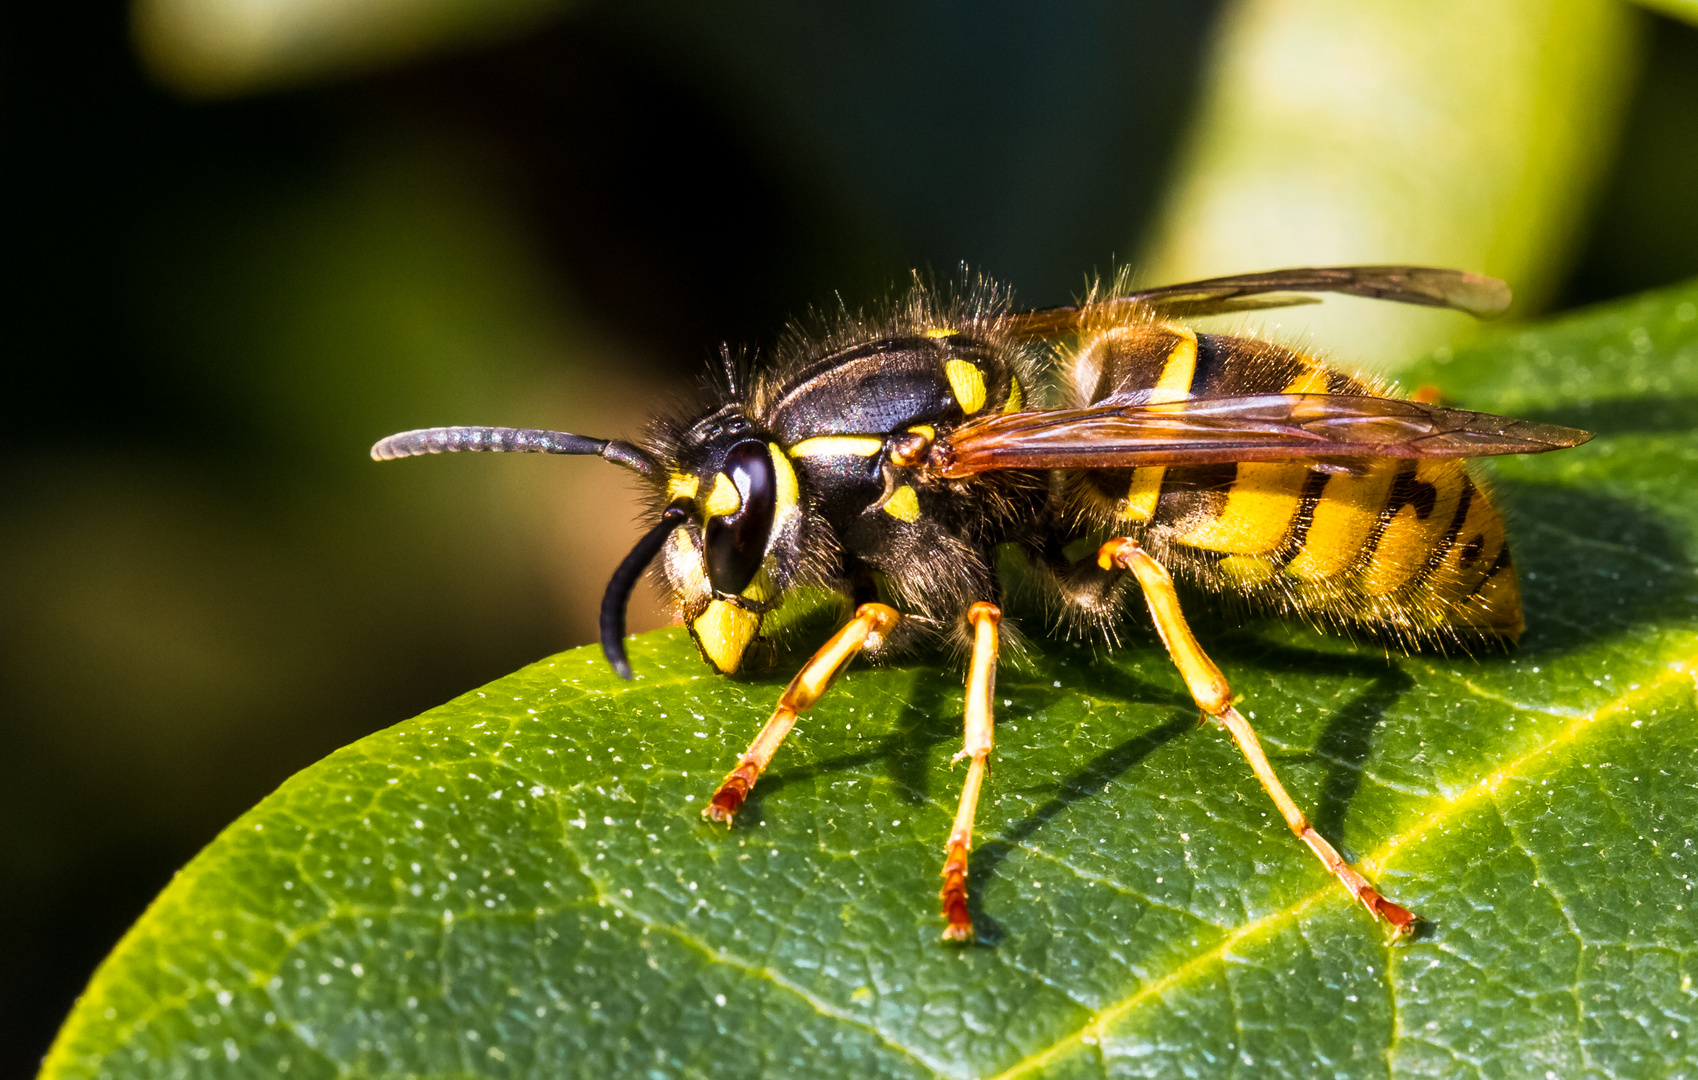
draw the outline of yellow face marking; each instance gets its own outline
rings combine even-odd
[[[702,558],[692,542],[688,530],[678,529],[673,532],[666,560],[667,572],[680,594],[681,601],[686,603],[695,598],[707,595],[710,590],[705,574]]]
[[[1361,588],[1368,596],[1380,596],[1395,592],[1410,580],[1427,562],[1435,547],[1448,531],[1458,505],[1465,477],[1462,466],[1454,461],[1428,460],[1417,464],[1415,480],[1433,486],[1435,498],[1431,511],[1423,520],[1414,504],[1407,504],[1400,508],[1385,528],[1361,580]]]
[[[1170,352],[1159,376],[1147,399],[1151,403],[1160,403],[1180,400],[1189,396],[1191,386],[1194,380],[1197,357],[1197,341],[1195,333],[1187,327],[1168,327],[1181,338]]]
[[[1178,539],[1180,543],[1196,548],[1238,555],[1266,555],[1282,544],[1300,507],[1308,469],[1304,465],[1275,463],[1242,463],[1237,466],[1236,477],[1219,516],[1196,525]]]
[[[737,670],[744,654],[759,628],[761,616],[727,601],[715,599],[709,603],[707,609],[690,624],[690,632],[711,665],[721,674],[730,674]]]
[[[789,455],[796,457],[819,457],[842,456],[874,457],[883,450],[884,440],[877,436],[821,436],[804,440],[789,448]]]
[[[696,496],[699,486],[698,477],[692,474],[674,473],[668,478],[667,497],[669,501],[682,498],[692,499]]]
[[[1003,408],[1002,412],[1006,414],[1018,411],[1024,406],[1024,394],[1023,389],[1018,378],[1011,377],[1009,397]]]
[[[1396,462],[1380,462],[1371,466],[1366,474],[1359,476],[1340,474],[1329,477],[1315,508],[1301,551],[1286,566],[1285,573],[1302,581],[1316,582],[1343,572],[1355,563],[1370,537],[1388,498],[1398,467]]]
[[[770,600],[774,594],[774,590],[771,576],[764,568],[739,595],[746,599],[758,604],[763,604]]]
[[[904,522],[912,523],[919,518],[921,512],[916,492],[910,485],[903,485],[897,489],[882,508],[886,513]]]
[[[927,338],[938,339],[954,336],[960,332],[953,328],[939,328],[929,328],[924,333]]]
[[[983,407],[988,393],[983,375],[977,366],[966,360],[951,359],[945,362],[946,374],[953,393],[964,413],[971,415]]]
[[[709,518],[734,514],[741,507],[741,495],[726,473],[721,472],[715,475],[714,486],[703,505],[704,515]]]
[[[1147,466],[1134,469],[1127,494],[1117,515],[1120,519],[1135,522],[1147,522],[1153,517],[1158,502],[1165,470],[1164,466]]]
[[[1328,378],[1327,371],[1318,365],[1313,365],[1309,369],[1292,380],[1284,387],[1282,392],[1292,394],[1324,394],[1328,392]]]

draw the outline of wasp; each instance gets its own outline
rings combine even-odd
[[[791,329],[768,365],[750,373],[725,356],[726,381],[701,410],[656,418],[637,443],[525,428],[449,427],[405,431],[375,444],[376,460],[461,450],[595,455],[638,474],[652,497],[653,524],[611,576],[600,613],[601,646],[615,671],[631,678],[624,642],[627,599],[657,555],[662,584],[706,662],[720,674],[739,670],[784,597],[809,588],[847,599],[854,613],[792,678],[768,721],[712,796],[703,817],[729,825],[794,725],[857,654],[879,659],[933,646],[965,651],[964,785],[942,860],[944,940],[972,941],[966,877],[975,815],[993,747],[993,691],[999,656],[1015,643],[1003,621],[1005,555],[1013,553],[1049,599],[1063,629],[1109,640],[1139,595],[1202,716],[1230,734],[1290,828],[1355,899],[1401,934],[1420,919],[1378,892],[1313,827],[1276,775],[1224,677],[1188,628],[1174,580],[1328,629],[1384,635],[1403,647],[1517,640],[1524,622],[1502,516],[1464,459],[1578,446],[1589,433],[1409,400],[1295,349],[1250,336],[1200,333],[1186,323],[1196,317],[1315,302],[1326,291],[1458,310],[1484,317],[1503,311],[1511,296],[1501,280],[1413,265],[1288,269],[1137,291],[1120,281],[1071,306],[1015,311],[1006,292],[982,280],[948,291],[920,285],[876,318],[845,318],[815,336]]]

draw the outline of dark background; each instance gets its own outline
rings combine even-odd
[[[1147,228],[1198,100],[1215,4],[1154,2],[960,7],[939,1],[910,5],[736,6],[712,18],[660,3],[588,4],[509,39],[317,85],[210,102],[176,95],[143,75],[120,3],[9,4],[0,15],[0,208],[6,257],[0,480],[0,1078],[28,1076],[93,967],[173,872],[221,827],[295,771],[340,746],[552,651],[591,640],[593,601],[633,534],[623,479],[590,463],[445,459],[376,468],[364,456],[376,436],[429,423],[502,422],[629,435],[652,400],[691,384],[721,340],[758,347],[811,305],[876,301],[921,267],[947,273],[962,261],[1012,284],[1030,305],[1067,301],[1093,270],[1110,270]],[[1698,30],[1649,15],[1637,88],[1558,307],[1574,306],[1698,274]],[[633,616],[640,627],[665,621],[652,602]]]

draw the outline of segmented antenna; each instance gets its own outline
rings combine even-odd
[[[623,643],[626,633],[626,609],[636,583],[673,531],[689,519],[692,506],[689,500],[681,499],[673,502],[663,511],[660,521],[644,535],[616,569],[607,587],[600,610],[600,637],[605,656],[617,674],[627,680],[634,678]]]
[[[498,427],[454,426],[411,430],[386,437],[371,447],[371,458],[381,461],[430,454],[461,452],[526,453],[546,453],[570,455],[593,455],[646,475],[653,475],[660,467],[641,449],[624,441],[595,439],[560,431]]]

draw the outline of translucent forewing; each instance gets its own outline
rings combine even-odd
[[[1157,404],[1105,404],[1087,408],[1004,414],[972,422],[954,430],[936,444],[927,463],[930,471],[947,479],[1001,469],[1112,468],[1320,458],[1456,458],[1544,452],[1585,443],[1592,435],[1581,430],[1402,400],[1363,395],[1272,394],[1199,399]]]

